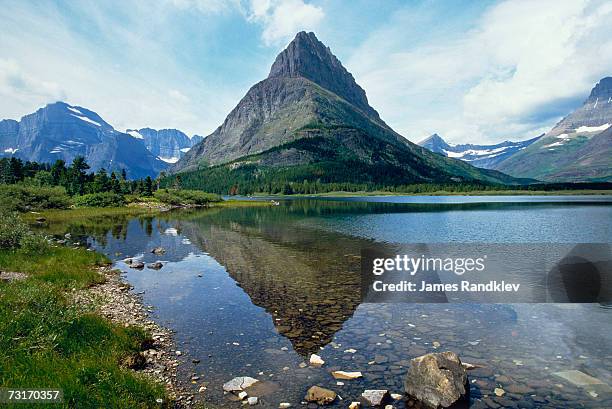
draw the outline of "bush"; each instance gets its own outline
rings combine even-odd
[[[160,202],[176,206],[185,205],[205,205],[212,202],[218,202],[222,200],[219,195],[196,190],[161,189],[155,192],[154,195]]]
[[[27,186],[18,184],[16,185],[0,185],[0,209],[9,212],[17,211],[24,212],[33,210],[50,209],[64,209],[69,207],[70,203],[70,199],[63,187],[45,187]]]
[[[29,228],[19,217],[17,213],[11,212],[6,213],[0,213],[0,249],[14,249],[20,247],[22,241],[24,237],[30,234]]]
[[[77,196],[73,198],[73,202],[76,207],[120,207],[126,205],[126,198],[122,195],[110,192],[105,192],[103,193],[96,193],[88,194]]]
[[[49,241],[42,235],[31,232],[25,235],[21,240],[20,245],[20,250],[24,253],[30,255],[41,255],[46,253],[51,247]]]

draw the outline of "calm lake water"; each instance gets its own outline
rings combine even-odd
[[[471,407],[560,408],[612,408],[612,350],[612,311],[597,304],[366,304],[360,302],[360,250],[365,247],[385,249],[403,243],[611,243],[612,233],[612,197],[452,197],[387,197],[299,199],[281,201],[281,206],[170,212],[154,218],[101,218],[94,223],[75,220],[65,228],[74,235],[87,236],[90,243],[113,259],[137,292],[143,292],[144,304],[154,306],[153,319],[175,331],[179,349],[183,352],[180,375],[188,379],[195,373],[202,378],[193,387],[196,391],[203,382],[207,384],[206,400],[227,408],[243,406],[223,396],[221,385],[236,376],[251,376],[261,380],[259,405],[276,408],[280,402],[289,402],[298,408],[307,389],[314,384],[330,388],[345,399],[335,405],[344,408],[365,389],[388,389],[392,392],[403,392],[403,381],[411,358],[433,351],[453,350],[466,362],[484,366],[469,373]],[[581,370],[607,385],[578,387],[552,373],[567,370]],[[148,262],[160,260],[165,264],[161,271],[129,269],[121,260],[129,256]],[[332,370],[361,371],[365,377],[338,385],[330,374]],[[322,368],[303,367],[313,352],[326,361]],[[161,257],[151,254],[150,250],[160,245],[167,250]],[[492,391],[501,386],[507,393],[499,398]]]

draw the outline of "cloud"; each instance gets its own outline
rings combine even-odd
[[[251,0],[247,12],[247,17],[249,21],[255,22],[261,24],[263,28],[262,38],[266,45],[275,45],[283,43],[290,39],[298,32],[304,30],[311,31],[315,30],[325,15],[322,8],[306,3],[302,0]]]
[[[508,138],[526,138],[534,136],[551,126],[561,117],[587,97],[590,90],[601,77],[611,74],[612,64],[612,5],[603,1],[519,1],[503,1],[485,10],[473,24],[465,24],[466,28],[436,35],[444,29],[437,29],[435,18],[422,24],[430,27],[432,41],[406,41],[406,20],[399,16],[391,25],[373,33],[351,57],[347,64],[367,91],[372,103],[398,132],[416,141],[435,131],[455,142],[497,141]]]

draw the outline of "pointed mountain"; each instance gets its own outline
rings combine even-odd
[[[13,155],[24,160],[42,163],[53,163],[59,158],[69,163],[77,156],[84,156],[93,171],[103,168],[110,170],[126,169],[129,177],[136,178],[155,176],[166,167],[165,163],[157,158],[148,151],[142,140],[117,131],[96,113],[83,107],[73,106],[63,102],[56,102],[39,109],[35,113],[24,116],[20,121],[5,120],[0,122],[0,155],[5,156]]]
[[[144,128],[136,130],[131,128],[125,131],[133,137],[143,139],[145,145],[149,151],[163,161],[172,164],[176,162],[197,143],[201,141],[202,137],[196,135],[191,139],[184,133],[176,129],[165,129],[157,130],[150,128]]]
[[[564,118],[539,140],[527,148],[496,165],[495,169],[517,177],[527,177],[553,182],[612,181],[612,134],[609,130],[612,126],[612,77],[607,77],[600,80],[595,86],[583,105]]]
[[[441,137],[436,133],[423,140],[417,143],[418,145],[426,148],[435,153],[439,153],[445,156],[449,156],[444,152],[450,149],[450,145]]]
[[[479,168],[492,169],[499,163],[525,148],[538,140],[542,135],[528,140],[515,142],[507,141],[498,144],[490,145],[462,144],[449,144],[437,134],[432,135],[417,144],[444,156],[459,159]]]
[[[336,182],[369,183],[392,185],[420,182],[482,181],[514,183],[518,181],[498,172],[480,170],[460,161],[442,157],[413,144],[391,129],[368,103],[365,92],[327,47],[320,42],[313,33],[301,32],[277,57],[267,78],[253,86],[229,114],[221,126],[193,148],[171,168],[172,172],[201,172],[185,176],[193,186],[227,192],[228,185],[237,177],[244,181],[280,180]]]

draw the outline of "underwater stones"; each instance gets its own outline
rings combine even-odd
[[[574,385],[577,386],[600,385],[605,383],[604,382],[585,373],[577,370],[569,370],[567,371],[556,372],[552,374],[564,379]]]
[[[324,405],[332,403],[337,397],[336,393],[328,389],[323,388],[318,386],[313,386],[308,390],[304,399],[308,402],[315,402],[320,405]]]
[[[499,397],[503,396],[506,393],[504,389],[498,387],[494,389],[494,394]]]
[[[242,376],[240,377],[236,377],[229,381],[223,384],[223,390],[226,392],[238,393],[251,386],[260,381],[254,378],[246,376]]]
[[[448,407],[466,395],[467,373],[456,353],[450,351],[446,351],[441,353],[431,353],[412,359],[410,367],[405,380],[405,391],[411,396],[431,407]]]
[[[362,373],[357,371],[350,372],[346,371],[334,371],[333,370],[332,375],[335,379],[350,380],[360,378],[362,377]]]
[[[365,390],[361,396],[364,401],[369,405],[374,406],[381,406],[388,397],[388,390]]]

